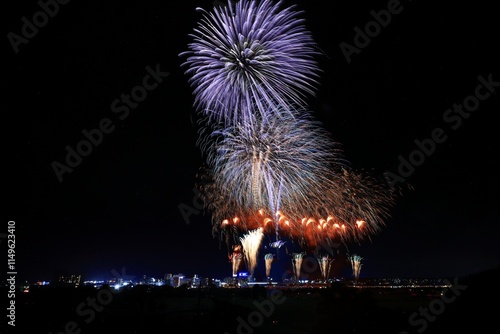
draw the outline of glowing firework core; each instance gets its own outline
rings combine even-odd
[[[252,276],[257,265],[257,260],[259,248],[264,235],[262,228],[259,228],[254,230],[250,231],[241,238],[240,239],[243,249],[247,264],[250,275],[251,274]]]

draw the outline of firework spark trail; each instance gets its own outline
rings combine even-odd
[[[326,282],[328,279],[331,266],[331,262],[334,260],[331,257],[327,256],[323,256],[317,259],[320,265],[321,272],[324,280]]]
[[[240,267],[241,263],[243,259],[243,255],[241,254],[233,254],[232,261],[232,275],[233,277],[237,277],[238,271]]]
[[[362,265],[361,263],[362,259],[363,258],[358,255],[355,255],[355,254],[349,257],[349,259],[353,272],[354,279],[354,283],[357,284],[359,277]]]
[[[241,263],[243,259],[243,254],[241,253],[242,249],[242,245],[234,245],[233,248],[233,252],[230,256],[230,260],[232,263],[232,276],[235,277],[237,276]]]
[[[301,265],[302,267],[303,257],[305,256],[305,252],[300,252],[302,253],[293,253],[292,256],[292,261],[295,278],[298,280],[300,279]]]
[[[265,259],[266,273],[266,277],[270,277],[271,270],[272,264],[274,260],[274,255],[271,253],[269,253],[265,255]]]
[[[240,239],[243,249],[249,271],[252,276],[257,265],[257,259],[260,245],[264,235],[262,228],[257,228],[259,229],[252,230],[247,233],[242,237]]]
[[[281,176],[280,182],[277,190],[277,194],[275,194],[275,190],[272,186],[273,183],[269,175],[266,175],[267,192],[269,195],[270,204],[269,202],[270,212],[275,213],[275,215],[273,218],[275,229],[276,241],[279,240],[279,216],[281,189],[282,191],[283,176]]]
[[[210,12],[197,8],[203,15],[193,33],[189,35],[194,40],[188,46],[188,50],[179,55],[187,58],[183,65],[188,67],[186,74],[190,76],[189,81],[194,88],[195,102],[197,109],[218,123],[230,124],[241,121],[247,121],[249,117],[256,112],[265,117],[269,116],[269,106],[290,105],[305,106],[305,96],[315,94],[319,69],[314,57],[319,53],[315,50],[316,44],[300,16],[303,12],[294,10],[294,6],[281,9],[283,2],[241,0],[236,3],[229,1],[229,5],[224,7],[216,7]]]

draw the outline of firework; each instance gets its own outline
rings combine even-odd
[[[190,36],[194,41],[188,45],[188,50],[179,55],[187,58],[183,65],[188,67],[186,71],[195,96],[195,107],[217,123],[221,122],[227,124],[239,121],[245,121],[254,111],[266,116],[270,106],[287,105],[293,104],[303,106],[306,95],[314,95],[319,70],[314,57],[317,53],[313,39],[300,16],[302,12],[294,10],[294,6],[282,8],[282,2],[241,0],[236,3],[229,1],[228,6],[215,7],[211,12],[198,8],[204,15]]]
[[[266,277],[270,277],[270,275],[272,264],[274,260],[274,255],[271,253],[269,253],[265,255],[265,259],[266,273]]]
[[[304,198],[293,192],[301,186],[293,182],[285,183],[277,180],[273,181],[281,185],[280,201],[276,201],[276,197],[266,198],[267,194],[264,189],[260,196],[271,202],[265,207],[265,200],[261,201],[262,207],[245,203],[243,194],[239,198],[230,190],[223,186],[224,182],[217,181],[211,169],[204,169],[199,184],[199,189],[207,210],[211,211],[214,235],[221,234],[237,236],[249,230],[262,228],[266,235],[276,234],[277,242],[282,236],[298,242],[306,250],[312,250],[323,244],[359,242],[379,232],[393,202],[391,195],[376,178],[370,177],[368,173],[343,170],[333,175],[335,183],[326,181],[317,188],[303,194]],[[252,176],[239,175],[239,183],[247,183],[251,190]],[[247,193],[248,203],[255,197]],[[291,195],[283,195],[286,191]],[[287,196],[295,200],[287,200]],[[289,185],[288,189],[283,185]]]
[[[257,229],[252,230],[247,233],[240,239],[244,253],[249,272],[252,276],[257,265],[257,259],[260,245],[264,235],[261,227]]]
[[[233,254],[232,261],[232,276],[235,277],[237,276],[243,257],[243,255],[241,254]]]
[[[317,206],[316,199],[324,196],[331,187],[335,187],[334,181],[343,175],[336,175],[334,167],[344,166],[346,163],[342,156],[340,149],[324,128],[309,115],[301,114],[296,110],[285,112],[285,108],[279,108],[274,112],[280,117],[270,120],[254,117],[252,123],[242,123],[213,132],[212,138],[218,138],[203,145],[207,153],[208,166],[212,169],[217,188],[231,192],[224,196],[234,199],[236,207],[255,212],[262,208],[266,213],[276,214],[281,207],[295,208],[295,212],[287,211],[290,216],[297,212],[300,217],[311,208]]]
[[[389,217],[389,213],[394,204],[396,198],[390,187],[381,179],[377,178],[370,173],[364,170],[356,171],[344,168],[341,176],[338,181],[338,185],[342,188],[340,197],[336,189],[328,196],[339,196],[341,205],[339,205],[331,213],[337,216],[343,217],[344,221],[354,221],[358,227],[357,231],[363,231],[354,238],[360,240],[378,233],[385,224],[385,220]]]
[[[354,283],[357,284],[359,277],[362,265],[361,263],[362,259],[363,258],[358,255],[353,255],[349,257],[349,261],[350,261],[353,272],[354,279]]]
[[[234,245],[233,248],[233,252],[230,256],[230,261],[232,264],[232,276],[235,277],[237,276],[241,263],[243,259],[243,255],[241,252],[242,245]]]
[[[255,268],[258,248],[253,243],[265,234],[275,233],[277,243],[283,237],[288,237],[308,249],[313,249],[322,243],[360,241],[378,232],[383,225],[394,199],[389,187],[366,172],[352,170],[328,132],[311,115],[305,104],[305,97],[314,93],[318,69],[314,59],[314,42],[293,7],[280,9],[282,2],[242,0],[236,3],[229,1],[228,6],[214,8],[212,12],[203,11],[203,18],[191,36],[194,40],[180,56],[188,56],[182,66],[188,66],[186,73],[194,90],[195,105],[201,116],[198,144],[205,158],[205,163],[199,173],[198,189],[206,211],[211,213],[214,234],[225,235],[227,244],[231,235],[235,242],[242,242],[250,272]]]
[[[323,256],[317,259],[320,266],[321,271],[323,278],[325,282],[329,279],[328,278],[331,266],[331,262],[334,260],[331,257],[327,256]]]
[[[292,256],[292,265],[294,272],[295,277],[298,281],[300,278],[300,274],[303,258],[305,256],[305,252],[300,252],[302,253],[293,253]]]
[[[211,135],[204,139],[202,146],[207,155],[207,164],[200,178],[200,193],[204,198],[207,211],[212,212],[212,221],[216,230],[231,228],[234,233],[262,227],[265,233],[275,233],[277,241],[281,235],[297,239],[303,246],[314,247],[325,239],[343,241],[353,240],[358,241],[378,232],[383,225],[393,201],[389,188],[368,173],[351,170],[338,145],[330,138],[330,134],[306,112],[292,111],[284,112],[282,107],[274,113],[280,117],[272,120],[253,117],[252,123],[239,123],[231,127],[214,130]]]
[[[277,241],[270,243],[269,246],[273,248],[280,249],[286,242],[282,240],[277,240]]]

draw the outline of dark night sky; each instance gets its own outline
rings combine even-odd
[[[211,1],[69,2],[15,54],[7,36],[10,31],[20,35],[23,15],[31,19],[40,8],[36,1],[25,1],[3,12],[4,46],[3,96],[5,196],[2,230],[9,219],[17,222],[17,271],[24,280],[51,279],[57,272],[81,273],[87,278],[112,277],[111,271],[125,268],[129,275],[176,273],[223,276],[231,274],[225,247],[212,237],[209,216],[193,215],[187,225],[178,209],[181,204],[192,205],[195,174],[201,163],[192,105],[194,98],[178,54],[187,49],[188,37],[200,16],[195,7],[211,8]],[[362,275],[380,277],[460,276],[500,266],[499,216],[498,119],[500,86],[454,131],[442,118],[445,111],[474,93],[480,76],[500,82],[497,15],[492,4],[457,2],[437,5],[428,1],[401,1],[403,8],[348,64],[338,44],[345,42],[353,45],[354,27],[362,27],[372,19],[369,11],[386,9],[388,1],[344,2],[326,6],[325,1],[285,1],[285,5],[296,3],[324,56],[317,57],[322,70],[317,96],[309,98],[311,108],[343,149],[354,168],[372,169],[378,173],[398,170],[398,155],[408,156],[416,147],[414,140],[428,138],[433,129],[443,128],[448,137],[407,180],[414,187],[399,199],[385,228],[369,242],[348,246],[364,258]],[[101,119],[110,118],[115,128],[76,168],[59,182],[51,166],[54,161],[64,162],[67,144],[74,148],[84,137],[81,130],[97,128]],[[171,73],[122,121],[110,108],[113,101],[143,82],[147,66]]]

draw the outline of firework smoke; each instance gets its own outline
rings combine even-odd
[[[252,230],[245,234],[240,240],[243,248],[244,254],[249,271],[252,276],[257,265],[257,259],[260,245],[264,235],[261,227],[257,229]]]
[[[299,17],[301,13],[290,7],[281,9],[282,2],[274,3],[269,0],[257,1],[242,0],[235,2],[229,1],[228,6],[215,7],[210,13],[198,8],[204,15],[190,36],[194,41],[188,45],[188,51],[181,53],[181,57],[188,56],[182,66],[188,66],[186,73],[194,90],[195,106],[213,121],[227,125],[240,121],[245,121],[256,112],[267,118],[269,106],[292,105],[305,106],[305,95],[314,95],[319,69],[313,57],[317,54],[312,36],[304,24],[304,20]]]

